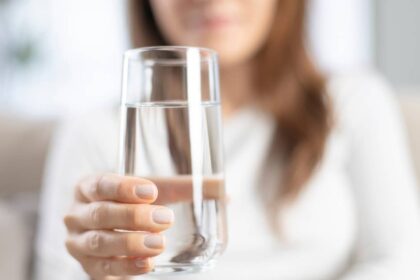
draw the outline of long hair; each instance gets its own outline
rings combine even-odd
[[[276,155],[282,161],[281,170],[275,173],[281,174],[278,184],[271,186],[262,184],[261,188],[270,187],[270,191],[266,189],[261,193],[271,194],[264,197],[270,219],[277,221],[280,207],[296,199],[308,180],[315,171],[322,157],[331,126],[331,113],[330,102],[325,89],[325,80],[323,76],[314,65],[307,51],[304,38],[307,0],[280,0],[277,4],[277,11],[267,40],[253,59],[255,65],[254,81],[258,103],[262,110],[271,114],[276,119],[276,130],[269,156]],[[156,45],[165,45],[166,43],[156,24],[149,2],[145,0],[130,0],[129,5],[129,17],[132,43],[136,47]]]

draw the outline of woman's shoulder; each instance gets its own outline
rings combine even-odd
[[[371,114],[375,114],[379,116],[383,116],[394,115],[398,110],[398,104],[396,96],[390,85],[383,76],[376,72],[366,70],[353,73],[343,73],[331,76],[327,83],[327,91],[332,101],[334,114],[339,121],[343,121],[347,124],[351,123],[354,124],[362,122]]]
[[[387,99],[394,99],[393,93],[389,84],[383,76],[377,72],[365,70],[356,72],[335,74],[329,77],[327,84],[327,91],[333,100],[337,105],[341,105],[351,101],[358,101],[363,103],[368,102],[380,102]]]

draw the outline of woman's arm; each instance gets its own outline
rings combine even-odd
[[[88,279],[87,275],[83,271],[79,264],[67,253],[65,246],[66,230],[62,219],[69,208],[74,198],[74,187],[81,177],[94,172],[109,171],[104,169],[109,168],[102,155],[98,154],[98,146],[93,143],[97,142],[91,136],[98,136],[93,132],[102,129],[93,125],[93,119],[86,118],[85,120],[73,121],[66,121],[55,134],[51,146],[47,163],[40,205],[40,218],[36,248],[35,278],[40,280],[49,279],[65,280],[76,279]],[[97,124],[100,126],[105,121],[103,120]],[[89,131],[89,135],[85,134]]]
[[[418,198],[418,188],[412,166],[403,124],[396,100],[384,82],[378,78],[366,79],[360,86],[356,86],[347,94],[350,104],[346,104],[349,128],[348,132],[351,142],[349,169],[357,210],[358,229],[357,244],[354,263],[350,270],[340,279],[344,280],[381,279],[420,279],[420,210]]]

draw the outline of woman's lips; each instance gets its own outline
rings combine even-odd
[[[218,16],[214,16],[212,17],[207,17],[201,18],[198,22],[198,26],[200,29],[209,30],[219,30],[224,29],[230,27],[234,25],[236,21],[233,18],[229,17]]]

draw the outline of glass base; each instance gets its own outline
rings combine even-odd
[[[180,274],[186,274],[202,272],[212,269],[215,265],[216,260],[215,262],[214,260],[208,262],[204,264],[173,264],[161,265],[157,264],[154,268],[149,274],[154,275],[174,274],[172,273]]]

